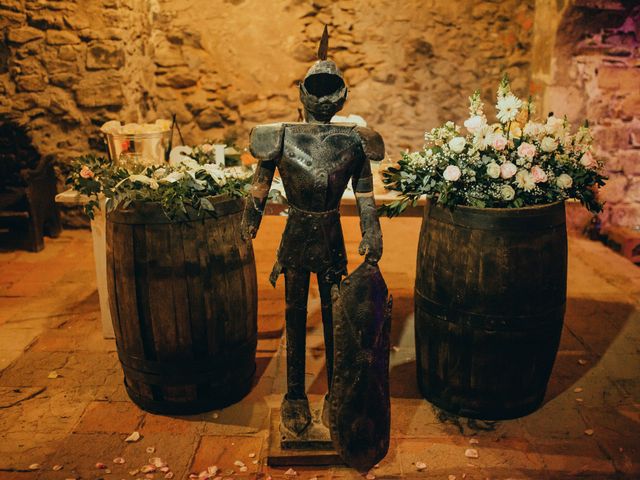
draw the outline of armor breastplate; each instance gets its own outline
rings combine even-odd
[[[301,124],[285,126],[283,153],[278,164],[278,167],[289,204],[303,210],[317,212],[332,210],[338,208],[342,196],[356,167],[363,159],[359,138],[351,126],[345,126],[321,124]]]

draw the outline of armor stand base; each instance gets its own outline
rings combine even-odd
[[[268,448],[267,465],[275,467],[304,466],[337,466],[344,465],[343,461],[333,448],[329,430],[322,422],[320,418],[321,410],[312,409],[312,422],[300,437],[282,426],[280,414],[280,409],[271,409],[270,434]]]

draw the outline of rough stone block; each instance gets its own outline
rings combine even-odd
[[[0,29],[3,29],[7,27],[20,25],[24,23],[26,19],[26,15],[22,13],[19,13],[11,11],[2,10],[0,13]]]
[[[640,177],[629,179],[629,183],[625,197],[625,200],[629,202],[640,202]]]
[[[95,107],[122,106],[124,102],[124,95],[122,87],[123,83],[122,77],[108,72],[98,72],[100,73],[89,74],[85,75],[77,85],[75,90],[76,100],[79,105],[85,107]]]
[[[602,66],[598,72],[598,86],[603,89],[627,90],[630,91],[637,90],[638,85],[640,85],[640,69],[636,68],[629,68]]]
[[[159,66],[164,67],[174,67],[186,65],[186,61],[183,57],[179,47],[171,44],[166,41],[162,41],[155,45],[153,58],[155,63]]]
[[[599,125],[593,128],[592,132],[594,139],[594,143],[597,148],[605,150],[614,151],[621,149],[628,148],[630,131],[628,127],[624,125],[609,125],[607,126]]]
[[[102,69],[119,69],[123,67],[125,62],[125,55],[120,45],[112,42],[91,42],[88,47],[87,52],[87,58],[86,63],[87,69],[93,70]]]
[[[198,77],[198,73],[185,67],[171,69],[165,74],[156,77],[156,84],[159,86],[166,86],[178,89],[187,88],[196,85]]]
[[[624,172],[626,176],[640,176],[640,150],[622,150],[614,154],[618,158],[621,167]]]
[[[47,10],[42,10],[40,11],[30,11],[28,14],[28,23],[33,26],[45,30],[51,28],[59,29],[64,27],[64,22],[63,15],[59,12]]]
[[[635,227],[640,226],[640,204],[619,204],[611,207],[610,220],[612,225],[634,228]]]
[[[216,110],[212,108],[208,108],[196,115],[196,122],[201,129],[206,130],[212,128],[218,128],[224,126],[223,120],[221,114]]]
[[[8,33],[8,37],[9,42],[17,44],[21,44],[29,42],[34,40],[38,40],[44,38],[44,33],[38,29],[31,27],[26,26],[18,28],[11,28]]]
[[[79,37],[74,33],[68,31],[52,30],[47,30],[46,35],[47,44],[54,45],[79,44],[81,41]]]
[[[47,80],[44,76],[36,74],[32,74],[28,75],[21,75],[15,78],[17,86],[20,91],[27,92],[40,92],[46,89],[47,84]]]
[[[607,182],[605,186],[600,189],[600,198],[604,201],[615,203],[621,202],[624,200],[628,184],[628,179],[623,175],[612,175]]]
[[[58,73],[54,73],[49,76],[49,80],[50,84],[61,87],[70,87],[79,82],[79,77],[73,73],[62,72]]]

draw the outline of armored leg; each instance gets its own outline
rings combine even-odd
[[[331,386],[333,371],[334,341],[332,303],[331,290],[333,286],[339,284],[342,275],[331,272],[327,273],[318,273],[318,283],[321,301],[321,307],[325,348],[325,352],[328,388],[329,391],[325,397],[322,413],[322,420],[325,425],[329,426],[328,396],[331,390]]]
[[[283,399],[281,413],[284,426],[297,434],[302,433],[311,422],[311,415],[307,398],[305,392],[305,364],[307,301],[310,275],[309,271],[286,269],[285,274],[286,324],[287,381],[287,393]]]

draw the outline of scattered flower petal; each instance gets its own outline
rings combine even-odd
[[[581,387],[577,387],[573,389],[574,393],[579,393],[583,391],[583,388]]]
[[[125,442],[137,442],[141,437],[140,433],[136,431],[133,431],[125,440]]]
[[[30,470],[38,470],[40,468],[40,464],[36,463],[32,464],[29,467]]]
[[[297,476],[297,472],[294,469],[290,468],[285,472],[285,475],[290,476]]]
[[[583,398],[577,398],[574,400],[578,403],[582,403],[583,402]]]
[[[586,365],[588,363],[587,360],[583,359],[579,359],[578,362],[578,364],[582,365]]]
[[[157,457],[151,457],[153,458],[149,458],[149,462],[148,463],[158,468],[165,466],[166,464],[161,458]]]
[[[592,429],[587,429],[584,431],[585,435],[590,436],[592,436],[594,434],[594,430]]]
[[[236,460],[234,463],[235,466],[241,467],[245,466],[244,462],[240,461],[241,460]]]
[[[457,476],[456,478],[456,475],[448,475],[448,480],[456,480]]]
[[[468,458],[479,458],[479,455],[477,450],[475,449],[471,449],[471,448],[465,450],[465,456]]]
[[[133,469],[135,470],[131,470],[128,472],[130,476],[134,476],[138,474],[141,471],[138,469]]]
[[[149,454],[151,454],[155,452],[155,447],[151,446],[146,448],[146,452]]]
[[[164,477],[166,479],[172,479],[174,477],[174,473],[172,472],[167,472]]]
[[[368,473],[365,478],[367,479],[365,480],[375,480],[376,476],[374,474],[370,473]]]
[[[427,465],[423,462],[419,461],[415,463],[416,469],[419,471],[423,470],[427,468]]]
[[[256,454],[252,452],[253,453],[249,453],[248,457],[251,458],[255,458],[256,456]]]
[[[55,379],[59,377],[60,376],[56,371],[52,371],[48,374],[47,378],[51,379]]]
[[[239,471],[244,473],[245,472],[249,471],[248,470],[248,467],[244,466],[243,466],[239,468]]]
[[[218,467],[214,465],[215,466],[210,466],[207,468],[207,472],[211,475],[215,476],[218,473],[219,469]]]
[[[164,473],[168,472],[170,469],[166,464],[165,465],[159,468],[159,472],[160,471]]]
[[[117,457],[113,459],[113,463],[118,464],[123,464],[125,463],[125,459],[122,457]]]
[[[58,465],[54,465],[52,468],[53,471],[59,471],[63,469],[65,467],[62,465],[56,464]]]
[[[142,473],[148,473],[155,472],[157,466],[149,464],[144,466],[140,469],[141,474]]]
[[[472,438],[469,440],[469,444],[479,444],[479,440],[474,438]]]

